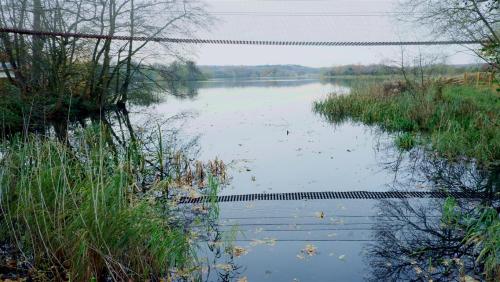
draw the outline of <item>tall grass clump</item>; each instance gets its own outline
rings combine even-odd
[[[431,84],[421,89],[413,89],[402,84],[374,84],[369,86],[355,87],[349,95],[334,95],[324,100],[315,103],[314,109],[332,122],[341,122],[348,119],[367,124],[380,125],[383,129],[393,132],[409,133],[410,135],[396,135],[396,143],[411,148],[408,136],[413,136],[419,143],[428,144],[442,156],[452,159],[463,157],[474,159],[483,164],[488,164],[500,158],[500,100],[497,94],[490,89],[465,86],[441,85],[437,83]]]
[[[192,251],[184,229],[169,222],[155,205],[135,195],[134,172],[137,168],[128,152],[118,153],[107,143],[100,129],[86,131],[77,137],[71,147],[54,140],[32,135],[13,139],[3,142],[0,157],[0,236],[14,245],[31,267],[43,276],[42,280],[102,281],[111,279],[115,281],[157,279],[168,276],[173,269],[187,267],[192,260]]]
[[[464,234],[463,243],[473,248],[477,253],[477,261],[484,266],[484,274],[487,281],[496,281],[500,275],[500,221],[498,211],[491,207],[480,207],[470,212],[465,213],[460,210],[455,199],[451,198],[447,198],[443,207],[443,214],[442,221],[445,226],[461,230]]]

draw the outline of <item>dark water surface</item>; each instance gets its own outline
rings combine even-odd
[[[401,153],[393,147],[391,136],[375,128],[349,122],[333,125],[312,111],[313,102],[325,98],[332,92],[346,96],[349,92],[349,83],[323,83],[313,80],[256,80],[252,81],[212,81],[190,90],[187,96],[169,97],[159,104],[141,109],[139,113],[169,116],[187,112],[193,115],[182,123],[180,139],[197,137],[200,150],[198,158],[202,160],[221,159],[227,164],[231,180],[220,194],[235,194],[313,191],[347,191],[428,190],[451,189],[476,191],[484,185],[486,176],[475,170],[474,166],[466,164],[451,165],[446,162],[434,159],[419,150]],[[476,274],[477,270],[469,251],[463,249],[459,235],[445,229],[439,222],[444,199],[421,199],[395,200],[342,200],[272,201],[220,203],[220,217],[216,226],[217,234],[201,240],[199,253],[205,281],[355,281],[458,280],[458,272]],[[245,251],[236,255],[223,245],[226,240]],[[470,208],[470,201],[463,204],[464,209]]]

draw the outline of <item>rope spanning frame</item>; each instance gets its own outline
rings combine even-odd
[[[478,40],[454,40],[432,41],[275,41],[253,40],[210,39],[182,38],[160,37],[136,36],[106,35],[83,33],[57,32],[39,31],[26,29],[8,28],[0,28],[0,33],[11,33],[38,36],[48,36],[53,37],[94,39],[103,40],[138,41],[145,41],[171,43],[188,44],[201,44],[224,45],[254,45],[277,46],[366,46],[402,46],[440,45],[461,45],[480,44],[485,42]]]

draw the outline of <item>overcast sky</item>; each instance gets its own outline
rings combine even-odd
[[[201,32],[196,36],[200,38],[248,40],[331,41],[373,41],[424,40],[432,38],[425,30],[417,30],[415,26],[405,25],[396,20],[396,15],[402,16],[396,0],[224,0],[207,0],[208,10],[217,19],[209,31]],[[200,65],[249,65],[272,64],[297,64],[317,67],[356,63],[362,64],[379,63],[388,63],[399,59],[401,55],[401,47],[306,47],[272,46],[216,45],[203,45],[192,49],[195,55],[190,56]],[[478,61],[463,47],[458,46],[450,47],[437,46],[431,47],[424,46],[420,47],[405,47],[406,54],[433,54],[438,53],[446,57],[448,63],[469,63]]]

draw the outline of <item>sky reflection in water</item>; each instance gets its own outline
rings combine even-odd
[[[382,191],[394,189],[403,190],[432,190],[441,188],[476,191],[485,188],[489,174],[477,171],[474,166],[466,164],[451,165],[417,150],[410,153],[401,153],[393,148],[390,136],[375,128],[348,122],[336,125],[330,124],[312,111],[312,103],[333,93],[343,95],[349,92],[348,85],[310,80],[304,81],[282,80],[255,81],[214,81],[189,90],[190,97],[167,97],[165,101],[140,112],[156,115],[170,116],[183,112],[191,112],[195,116],[184,122],[181,135],[188,139],[199,135],[200,159],[207,160],[217,157],[227,162],[232,178],[229,187],[225,187],[221,194],[269,193],[305,191],[350,191],[357,190]],[[377,281],[423,279],[448,280],[458,276],[459,269],[474,276],[475,266],[472,251],[462,246],[460,234],[453,233],[442,226],[439,218],[444,199],[423,199],[395,200],[325,200],[301,201],[220,203],[220,218],[216,230],[221,234],[234,233],[234,244],[245,251],[238,257],[217,243],[201,243],[200,256],[204,265],[204,281],[236,281],[245,277],[250,281],[350,281],[373,280]],[[470,203],[462,202],[463,209],[470,208]],[[212,233],[207,240],[215,240]]]

